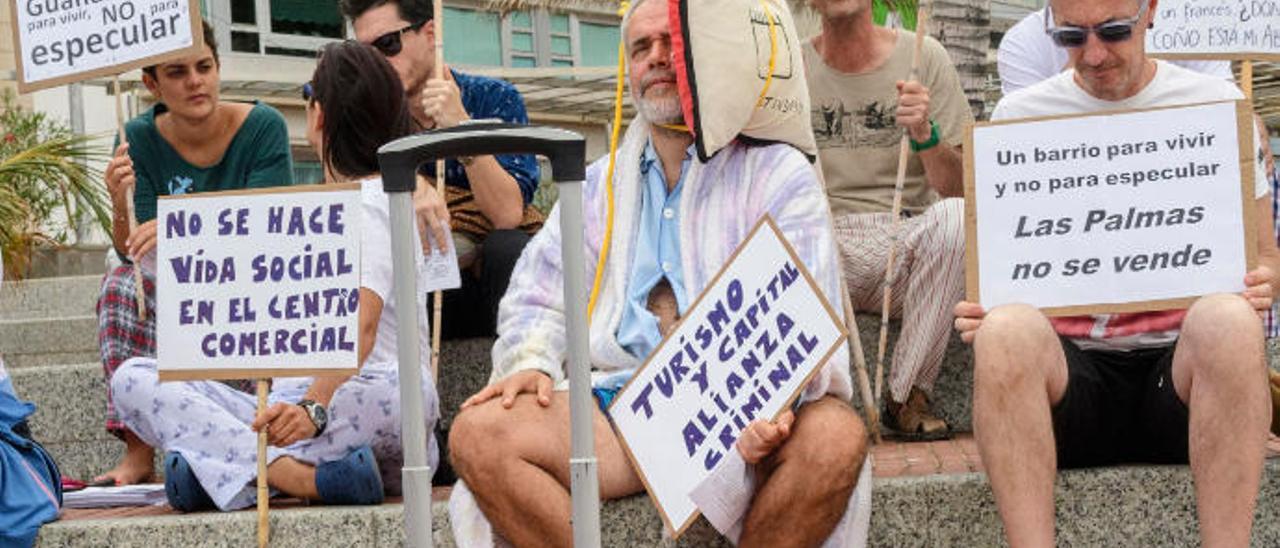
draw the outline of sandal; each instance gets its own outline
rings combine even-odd
[[[199,482],[189,464],[182,455],[176,452],[167,452],[164,458],[163,464],[165,472],[165,490],[170,506],[182,513],[213,509],[216,506],[205,489]]]
[[[883,425],[893,431],[893,437],[913,441],[931,441],[951,438],[952,434],[948,424],[931,412],[928,396],[920,388],[912,387],[906,402],[902,403],[895,402],[890,398],[886,399],[884,412],[881,416]]]
[[[374,505],[382,503],[384,499],[383,486],[379,469],[371,449],[367,444],[354,450],[342,459],[323,463],[316,466],[315,473],[316,488],[323,502],[332,505]]]

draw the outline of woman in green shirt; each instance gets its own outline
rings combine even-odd
[[[287,124],[281,114],[269,105],[219,101],[220,67],[216,41],[211,26],[203,22],[204,52],[145,68],[142,80],[158,104],[125,125],[126,143],[119,143],[106,171],[106,182],[112,201],[113,216],[112,239],[116,252],[125,260],[139,260],[154,252],[157,240],[156,205],[159,196],[293,184]],[[155,323],[153,313],[139,319],[131,264],[125,264],[110,271],[104,279],[98,305],[100,349],[108,387],[115,370],[130,357],[155,357]],[[95,483],[129,485],[152,477],[154,450],[136,437],[116,416],[109,390],[107,429],[127,442],[126,455],[116,467],[95,479]],[[130,234],[126,196],[129,187],[133,188],[138,227]],[[143,269],[147,311],[154,310],[154,277]]]

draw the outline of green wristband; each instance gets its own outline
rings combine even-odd
[[[931,119],[930,122],[931,130],[929,139],[924,142],[917,142],[913,139],[909,139],[912,152],[921,152],[932,148],[936,146],[940,143],[940,137],[939,128],[936,122]]]

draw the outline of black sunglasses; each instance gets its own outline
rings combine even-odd
[[[310,103],[314,98],[314,88],[311,82],[306,82],[302,88],[302,96],[305,102]]]
[[[1084,46],[1091,32],[1097,36],[1103,43],[1115,43],[1127,40],[1132,36],[1134,27],[1145,14],[1149,5],[1148,0],[1140,0],[1140,8],[1137,14],[1131,18],[1105,22],[1088,28],[1068,25],[1058,26],[1049,26],[1053,19],[1050,9],[1046,5],[1045,22],[1045,31],[1058,46],[1066,48],[1076,48]]]
[[[425,20],[410,24],[398,30],[392,31],[379,36],[369,43],[369,44],[388,58],[398,55],[402,50],[402,35],[407,32],[416,31],[425,25],[430,20]]]

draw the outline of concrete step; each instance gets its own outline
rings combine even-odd
[[[1062,472],[1056,486],[1058,544],[1064,546],[1190,546],[1198,542],[1194,495],[1187,466],[1133,466]],[[982,473],[875,479],[869,545],[890,547],[1003,546],[1003,531],[989,486]],[[43,527],[36,546],[109,546],[149,548],[155,546],[246,546],[256,539],[256,514],[251,511],[104,519],[76,519],[52,523]],[[313,507],[272,510],[271,516],[272,546],[403,546],[403,506],[389,504],[376,507]],[[664,538],[661,522],[647,496],[639,495],[605,504],[602,510],[602,546],[728,546],[702,519],[676,543]],[[1280,546],[1280,461],[1269,460],[1257,506],[1251,546]],[[449,528],[446,503],[437,501],[432,508],[436,546],[455,547]]]
[[[97,336],[98,322],[97,316],[91,313],[75,316],[5,320],[0,320],[0,349],[7,363],[16,368],[28,365],[46,365],[70,358],[91,355],[93,360],[97,360],[99,351]]]
[[[0,320],[18,320],[38,318],[51,318],[88,315],[94,313],[102,279],[102,275],[34,279],[22,281],[11,281],[0,284]]]

